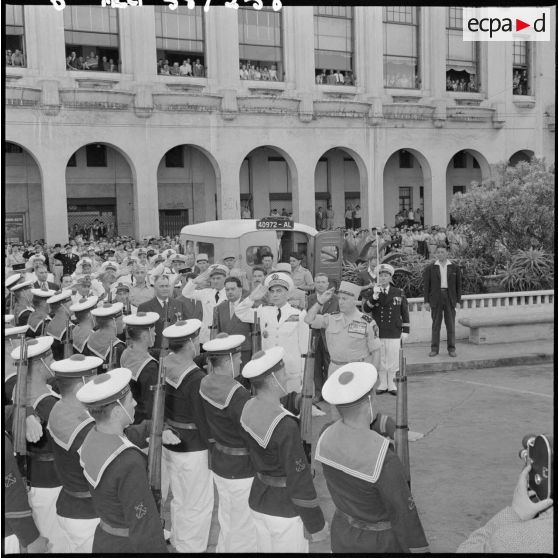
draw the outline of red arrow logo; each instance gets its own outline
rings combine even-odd
[[[520,31],[530,26],[531,25],[521,20],[516,18],[516,31]]]

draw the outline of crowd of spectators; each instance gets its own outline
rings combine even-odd
[[[529,95],[528,78],[526,70],[514,70],[513,75],[513,95]]]
[[[271,64],[269,68],[266,66],[255,66],[254,64],[244,63],[240,63],[239,70],[240,80],[271,81],[280,81],[276,64]]]
[[[182,61],[182,65],[177,61],[170,63],[168,59],[159,59],[157,63],[157,75],[168,75],[186,77],[206,77],[206,69],[198,58],[192,63],[192,58],[187,58]]]
[[[416,89],[420,87],[420,81],[418,77],[413,77],[412,74],[399,72],[400,73],[391,73],[386,76],[385,82],[385,86],[389,88]]]
[[[474,75],[469,75],[468,79],[462,78],[454,78],[450,75],[447,75],[446,80],[446,91],[465,92],[478,92],[478,85]]]
[[[338,70],[332,70],[322,70],[317,72],[315,79],[316,84],[321,85],[356,85],[356,79],[353,72],[348,71],[342,72]]]
[[[115,72],[119,72],[119,60],[115,62],[113,58],[107,58],[107,56],[102,56],[101,58],[92,51],[90,53],[88,57],[78,56],[73,50],[66,59],[66,69],[72,71],[94,71]]]
[[[5,60],[6,66],[22,67],[26,67],[25,57],[24,53],[19,49],[14,49],[14,52],[10,49],[6,49],[5,54]]]

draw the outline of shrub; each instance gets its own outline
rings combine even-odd
[[[554,256],[542,250],[533,249],[527,250],[519,250],[512,254],[510,258],[503,267],[500,273],[500,284],[507,292],[526,291],[546,289],[551,289],[554,285]]]

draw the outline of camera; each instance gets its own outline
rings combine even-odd
[[[537,500],[542,500],[553,497],[553,437],[542,434],[537,435],[533,434],[527,434],[522,441],[523,448],[518,455],[522,458],[526,465],[531,464],[531,468],[528,479],[528,489],[534,492]]]

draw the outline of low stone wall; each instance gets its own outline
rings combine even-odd
[[[458,323],[458,318],[503,315],[511,313],[518,314],[522,312],[527,312],[531,313],[539,311],[544,312],[553,307],[554,303],[554,290],[506,293],[497,293],[474,295],[464,295],[461,309],[457,310],[456,319],[456,339],[468,341],[469,335],[469,328]],[[408,299],[410,315],[411,333],[407,342],[429,342],[431,338],[431,330],[432,322],[430,312],[424,309],[424,301],[422,297]],[[441,339],[446,340],[446,331],[442,322]]]

